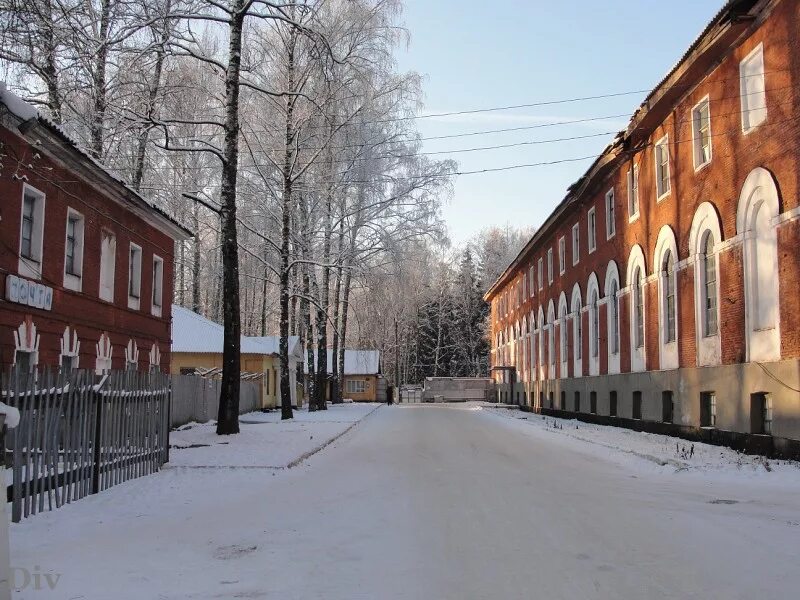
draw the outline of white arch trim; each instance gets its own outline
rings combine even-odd
[[[631,249],[628,260],[626,275],[626,286],[629,287],[633,284],[633,275],[636,267],[640,267],[643,280],[647,277],[646,262],[644,253],[640,245],[636,244]]]
[[[654,257],[652,268],[652,274],[656,275],[661,272],[663,258],[666,250],[670,250],[673,254],[676,271],[678,267],[679,257],[675,235],[673,230],[669,225],[665,225],[660,228],[655,248]]]
[[[757,167],[750,172],[743,185],[738,204],[737,215],[737,234],[744,233],[753,227],[752,218],[761,203],[766,203],[771,217],[776,218],[780,213],[778,189],[775,181],[771,173],[762,167]]]
[[[709,231],[713,234],[715,242],[715,246],[719,245],[723,240],[721,230],[721,224],[719,216],[715,206],[710,202],[703,202],[698,207],[694,215],[689,235],[689,251],[690,255],[694,255],[701,254],[704,250],[703,246],[705,239],[704,232]]]

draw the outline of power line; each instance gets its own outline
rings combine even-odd
[[[590,117],[565,121],[561,120],[527,126],[504,128],[437,136],[395,140],[386,140],[379,143],[386,144],[405,143],[455,138],[529,130],[548,127],[564,126],[621,117],[626,115],[610,115],[608,116]],[[404,155],[388,155],[389,158],[407,157],[421,155],[435,155],[466,152],[470,150],[457,149],[449,151],[426,152],[422,151]],[[718,102],[761,93],[757,91],[745,94],[737,93],[732,95],[710,98],[710,102]],[[367,143],[332,145],[328,147],[333,151],[354,148],[363,148],[371,145]],[[763,93],[773,93],[791,89],[800,88],[799,84],[765,89]],[[271,152],[282,152],[284,148],[255,149],[254,154],[267,154]],[[486,146],[486,150],[505,147],[514,147],[513,143],[508,145]],[[302,150],[310,152],[317,151],[324,149],[319,147],[303,147]],[[333,162],[349,163],[355,160],[365,160],[362,158],[337,160]],[[617,133],[612,131],[608,133],[591,134],[583,137],[592,137]],[[725,116],[731,114],[740,114],[741,110],[730,113],[718,114],[714,117]],[[679,119],[676,123],[682,124],[692,119],[691,117]],[[580,138],[560,138],[552,141],[567,141]],[[137,158],[132,154],[117,154],[127,158]],[[110,170],[123,171],[124,167],[109,167]],[[266,130],[250,130],[251,133],[267,133]],[[532,145],[540,142],[520,143],[518,145]],[[219,168],[213,165],[193,168]],[[192,138],[200,139],[198,135]],[[541,143],[550,143],[548,140]],[[776,103],[780,106],[784,103]],[[370,157],[374,159],[381,157]]]
[[[315,182],[320,185],[331,184],[335,185],[348,184],[390,184],[403,181],[442,179],[456,176],[480,174],[499,172],[528,168],[575,162],[598,158],[597,153],[587,156],[559,159],[548,161],[508,165],[500,167],[465,171],[453,171],[448,173],[414,176],[402,176],[373,181],[365,180],[353,180],[344,182],[338,181],[327,181]],[[761,127],[774,126],[797,120],[800,116],[799,114],[783,120],[762,124]],[[711,138],[742,132],[740,128],[734,128],[711,134]],[[670,146],[693,142],[697,141],[693,138],[669,141]],[[179,189],[185,189],[184,186],[163,186],[143,189],[162,190],[170,188]],[[304,191],[317,190],[322,190],[322,188],[307,187],[298,183],[297,188]],[[220,184],[208,184],[206,188],[217,188]],[[650,143],[643,147],[653,147],[655,143]],[[738,111],[730,114],[742,114]],[[636,150],[641,151],[642,147]]]
[[[390,154],[368,157],[355,157],[351,159],[333,160],[334,164],[347,164],[369,160],[375,160],[409,158],[420,156],[445,155],[487,151],[570,141],[574,141],[617,134],[617,130],[598,133],[541,140],[532,140],[520,142],[477,147],[459,148],[451,150],[435,151],[423,151],[412,153],[394,155]],[[255,163],[241,166],[241,170],[253,169],[269,169],[275,166],[270,164]],[[726,113],[719,113],[714,115],[714,119],[742,115],[741,109]],[[189,170],[219,170],[218,165],[200,165]],[[675,121],[675,126],[680,126],[693,120],[691,115]],[[739,129],[723,131],[715,134],[712,137],[729,133],[735,133]],[[782,103],[772,103],[773,107],[793,104],[793,100]],[[175,170],[172,166],[158,167],[166,171]],[[114,170],[126,170],[119,167]]]

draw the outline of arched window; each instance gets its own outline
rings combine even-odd
[[[582,357],[582,344],[583,334],[582,327],[581,304],[579,299],[573,306],[574,336],[574,348],[575,360],[580,360]]]
[[[755,328],[763,330],[774,328],[777,321],[777,296],[771,292],[777,275],[777,267],[775,260],[777,253],[777,240],[770,223],[771,216],[766,206],[762,203],[756,210],[753,220],[755,235],[753,242],[750,264],[751,278],[754,284],[752,291],[755,317],[754,322]]]
[[[737,233],[744,238],[743,248],[745,317],[747,332],[747,361],[779,360],[781,356],[780,317],[779,311],[780,283],[778,273],[777,230],[774,224],[780,213],[780,198],[777,185],[771,173],[763,168],[755,168],[747,177],[740,194],[737,216]]]
[[[666,250],[662,262],[662,288],[664,317],[663,328],[663,338],[665,343],[675,342],[676,338],[676,287],[674,261],[674,256],[670,250]]]
[[[642,284],[642,273],[640,268],[637,266],[634,272],[632,284],[633,288],[634,320],[634,339],[636,348],[642,348],[644,345],[644,302]]]
[[[555,378],[555,372],[556,357],[555,352],[555,313],[552,300],[551,300],[548,307],[548,312],[547,319],[549,328],[548,331],[548,351],[549,363],[551,367],[550,378]]]
[[[705,237],[702,259],[703,263],[703,300],[702,304],[704,312],[704,334],[706,337],[718,334],[717,280],[716,259],[714,253],[714,248],[715,242],[713,234],[709,231]]]
[[[542,309],[540,308],[538,321],[539,325],[538,348],[538,360],[540,369],[544,367],[546,363],[545,364],[544,335],[544,329],[545,325],[544,321],[544,317]]]
[[[592,344],[591,351],[594,358],[599,357],[599,322],[598,299],[597,291],[593,291],[590,300],[590,326],[592,330],[591,340]]]
[[[618,289],[618,284],[616,280],[612,280],[610,289],[608,295],[609,334],[610,354],[619,354],[619,307],[617,295]]]

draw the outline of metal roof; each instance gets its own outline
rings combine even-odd
[[[22,123],[19,127],[20,134],[24,135],[34,126],[41,126],[53,135],[96,173],[110,182],[117,192],[133,205],[148,212],[167,229],[166,233],[176,239],[187,239],[193,237],[192,233],[180,223],[128,185],[124,180],[110,171],[100,162],[82,147],[57,124],[45,116],[41,112],[18,96],[7,89],[5,82],[0,81],[0,102]]]
[[[224,327],[217,323],[181,306],[172,305],[172,345],[171,349],[173,353],[198,353],[221,354],[223,349]],[[279,336],[256,337],[241,336],[241,354],[275,355],[279,354]],[[289,336],[289,354],[296,354],[299,350],[300,342],[298,336]]]
[[[376,350],[365,350],[345,349],[344,371],[344,375],[376,375],[380,374],[380,351]],[[327,370],[329,374],[332,370],[332,351],[329,349],[327,353]],[[318,354],[315,350],[314,355],[316,364]],[[308,374],[308,366],[306,361],[305,366],[305,370]]]

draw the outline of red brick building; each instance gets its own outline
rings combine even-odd
[[[155,367],[169,371],[174,242],[190,237],[190,233],[96,163],[57,127],[0,85],[0,367],[45,365],[94,369]]]
[[[663,430],[713,435],[744,433],[751,444],[761,434],[774,449],[799,448],[793,440],[800,440],[800,161],[800,3],[789,0],[730,0],[636,111],[625,131],[621,131],[569,192],[485,296],[491,304],[491,358],[495,371],[503,399],[544,411],[578,413],[584,417],[641,427],[648,423],[667,423]]]

